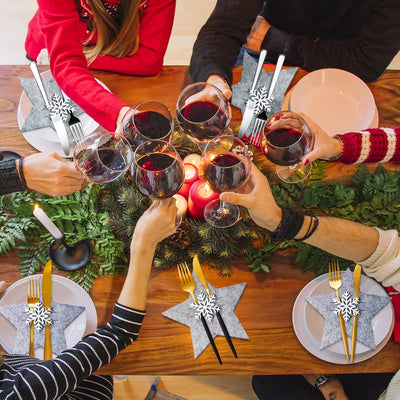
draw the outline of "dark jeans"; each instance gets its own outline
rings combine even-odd
[[[273,375],[269,376],[255,375],[252,380],[253,389],[260,400],[324,400],[323,395],[306,381],[301,375]],[[350,400],[377,400],[380,395],[387,387],[394,374],[390,373],[383,374],[348,374],[334,375],[340,380],[347,395]]]

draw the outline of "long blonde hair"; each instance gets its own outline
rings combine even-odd
[[[118,23],[107,11],[101,0],[88,0],[88,3],[92,10],[93,14],[95,31],[97,32],[97,42],[95,46],[86,48],[85,51],[89,63],[93,61],[99,54],[110,55],[120,58],[133,54],[137,51],[139,44],[139,10],[140,0],[120,0],[119,7],[119,12]]]

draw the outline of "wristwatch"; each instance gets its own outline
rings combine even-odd
[[[328,381],[329,378],[323,375],[321,375],[315,380],[314,384],[315,388],[319,390],[320,386],[324,384]]]

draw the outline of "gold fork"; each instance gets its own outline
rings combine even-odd
[[[30,309],[34,309],[37,305],[40,299],[39,280],[37,277],[35,278],[30,278],[28,281],[28,285],[27,304]],[[34,352],[33,329],[33,323],[31,320],[30,325],[30,336],[29,355],[34,358]]]
[[[335,289],[336,293],[337,300],[340,300],[339,289],[342,285],[340,270],[338,262],[334,263],[329,263],[329,283],[331,288]],[[346,354],[347,360],[349,363],[349,353],[348,346],[347,337],[344,319],[341,311],[339,311],[339,318],[342,336],[344,348]]]
[[[198,305],[198,302],[195,296],[194,292],[195,286],[196,286],[192,275],[186,262],[184,262],[177,265],[180,282],[183,290],[190,293],[196,305]],[[205,319],[203,314],[201,314],[201,320],[211,345],[218,360],[222,366],[222,361],[219,354],[218,350],[215,344],[211,333]]]

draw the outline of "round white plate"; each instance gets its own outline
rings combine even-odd
[[[59,303],[84,306],[86,310],[78,316],[65,330],[66,344],[68,348],[72,347],[84,336],[96,330],[97,326],[97,315],[95,306],[89,295],[79,285],[67,278],[52,274],[52,297],[55,302]],[[11,304],[25,303],[27,299],[27,289],[29,277],[25,277],[12,284],[6,291],[0,301],[0,306]],[[8,353],[12,353],[14,347],[15,339],[16,329],[4,316],[0,314],[0,343]],[[35,349],[35,358],[43,359],[43,348],[39,348]]]
[[[52,127],[47,127],[24,132],[21,133],[30,145],[42,152],[55,152],[63,158],[65,155],[56,133]],[[32,107],[32,104],[24,90],[21,94],[17,112],[17,119],[19,128],[21,129]],[[83,129],[86,135],[96,130],[99,126],[97,122],[85,113],[78,116],[82,124]],[[43,80],[46,81],[52,79],[51,71],[47,70],[41,74]],[[96,78],[96,81],[107,90],[110,91],[107,86]],[[71,155],[73,150],[72,148],[71,148]]]
[[[305,349],[318,358],[332,363],[341,364],[348,364],[344,351],[342,341],[332,345],[323,350],[320,350],[320,342],[322,338],[324,323],[324,318],[310,305],[305,301],[306,297],[313,295],[327,294],[334,290],[329,287],[328,274],[324,274],[316,278],[307,284],[298,295],[295,302],[292,313],[292,321],[295,333],[298,339]],[[354,362],[355,363],[364,361],[372,357],[382,349],[390,339],[393,330],[394,322],[394,314],[392,304],[388,303],[371,321],[375,339],[376,349],[371,349],[358,342],[356,344]],[[384,296],[388,296],[385,290],[374,280],[362,274],[360,290],[365,293]],[[348,342],[351,343],[351,338],[348,338]]]
[[[313,120],[330,135],[340,134],[352,131],[359,131],[370,127],[374,120],[376,112],[376,107],[373,95],[367,85],[359,78],[353,74],[344,70],[328,68],[314,71],[308,74],[304,77],[295,85],[291,94],[289,107],[292,111],[304,113]]]

